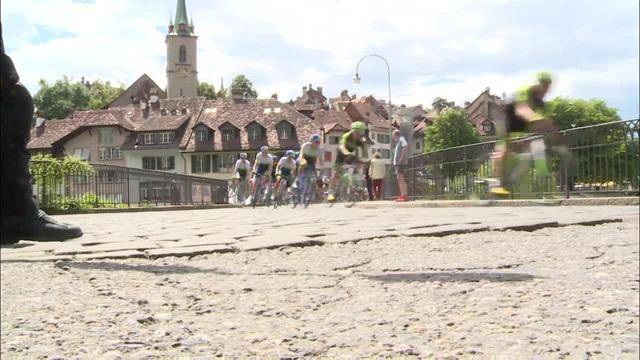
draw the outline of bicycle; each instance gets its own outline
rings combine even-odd
[[[287,188],[288,182],[286,177],[282,177],[278,190],[278,191],[274,193],[273,206],[275,210],[278,206],[285,205],[290,202],[292,197],[289,193]]]
[[[537,134],[530,137],[513,141],[509,141],[502,163],[502,186],[511,189],[511,193],[523,183],[526,176],[538,176],[545,177],[550,175],[548,153],[549,148],[553,151],[559,153],[561,161],[571,163],[571,157],[563,148],[549,147],[545,141],[544,135]],[[476,184],[484,185],[489,189],[497,184],[497,180],[489,178],[475,180]],[[509,194],[502,195],[490,194],[490,198],[496,199],[508,197]]]
[[[299,204],[305,208],[307,208],[311,202],[315,199],[316,188],[317,184],[317,176],[315,170],[306,170],[310,172],[304,175],[302,179],[298,178],[298,184],[296,200],[294,203]]]
[[[235,198],[235,203],[244,206],[246,198],[247,190],[247,179],[242,179],[234,178],[233,185],[230,190],[230,199],[231,197]]]
[[[342,201],[347,203],[346,206],[351,208],[357,202],[366,200],[368,196],[366,186],[366,182],[363,176],[356,177],[356,167],[363,162],[357,161],[351,164],[343,164],[343,174],[340,176],[338,186],[336,193],[336,201]]]
[[[267,178],[265,174],[256,174],[254,181],[256,182],[255,188],[252,194],[251,205],[254,209],[259,203],[260,205],[264,204],[264,200],[267,194],[265,183]]]

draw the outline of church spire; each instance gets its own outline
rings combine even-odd
[[[177,3],[175,25],[179,25],[183,24],[185,25],[189,25],[186,7],[185,0],[178,0]]]

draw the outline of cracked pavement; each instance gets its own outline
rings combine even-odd
[[[3,359],[50,358],[149,359],[183,357],[205,360],[215,356],[226,358],[383,358],[392,357],[427,358],[639,358],[639,281],[638,207],[545,207],[531,208],[408,209],[384,211],[356,209],[347,217],[335,209],[321,220],[317,211],[295,212],[309,221],[301,234],[316,242],[279,244],[264,235],[275,225],[297,239],[296,218],[279,211],[241,209],[192,212],[154,213],[161,227],[171,229],[172,223],[197,223],[183,233],[197,232],[233,234],[249,243],[258,231],[265,247],[178,257],[94,259],[64,258],[53,261],[3,261],[1,265],[2,310],[0,355]],[[112,217],[83,215],[64,218],[118,234],[130,226],[153,237],[151,228],[135,219],[117,224]],[[154,236],[176,237],[175,233],[160,233]],[[338,229],[331,221],[343,221]],[[343,232],[348,241],[338,239]],[[207,228],[207,222],[220,226]],[[384,230],[392,236],[380,236]]]

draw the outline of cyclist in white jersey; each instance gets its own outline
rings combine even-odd
[[[276,168],[276,181],[274,191],[274,195],[278,193],[279,188],[282,181],[282,178],[286,178],[287,182],[286,187],[289,188],[293,182],[297,168],[297,162],[295,158],[295,154],[293,150],[288,150],[285,154],[279,161]]]
[[[256,159],[254,163],[253,170],[252,195],[255,191],[257,183],[257,179],[264,177],[268,177],[269,183],[273,166],[273,157],[269,154],[267,146],[262,146],[259,153],[256,155]]]
[[[249,160],[247,160],[247,153],[241,153],[240,158],[236,161],[233,172],[234,176],[234,181],[236,184],[237,194],[236,192],[238,202],[244,202],[246,189],[246,183],[248,176],[248,174],[251,168],[251,164]]]

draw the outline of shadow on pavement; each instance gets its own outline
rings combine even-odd
[[[339,278],[343,276],[336,274],[323,274],[299,272],[282,271],[264,272],[231,272],[213,268],[201,268],[192,266],[176,265],[147,265],[143,264],[137,265],[132,265],[113,262],[60,262],[55,264],[56,267],[64,269],[96,270],[111,271],[137,271],[158,274],[180,274],[207,273],[230,276],[244,276],[248,275],[255,276],[310,276],[334,278]]]
[[[124,271],[137,271],[160,274],[164,273],[171,274],[208,273],[212,273],[224,275],[231,275],[231,273],[215,269],[180,265],[133,265],[111,262],[61,262],[55,264],[55,266],[61,268],[65,267],[86,270]]]
[[[365,276],[369,279],[385,282],[478,282],[482,281],[499,282],[528,281],[533,280],[536,276],[520,273],[507,273],[485,272],[431,272],[427,273],[394,273],[379,275],[373,275]]]

